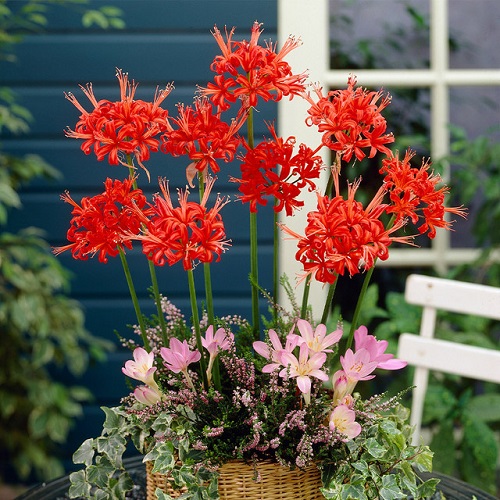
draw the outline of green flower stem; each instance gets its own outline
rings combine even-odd
[[[213,325],[215,329],[215,317],[213,301],[213,296],[210,264],[205,262],[203,266],[204,274],[204,278],[205,292],[207,313],[208,325]],[[199,187],[199,194],[200,202],[203,198],[205,189],[204,188],[204,182],[203,175],[200,171],[198,175]],[[216,378],[214,375],[214,380]]]
[[[277,314],[278,316],[277,307],[278,296],[279,278],[279,242],[278,219],[278,214],[274,211],[273,246],[273,317],[276,324],[277,320]]]
[[[206,302],[207,313],[208,325],[213,325],[215,329],[215,320],[213,300],[213,296],[212,285],[210,263],[204,263],[203,265]]]
[[[200,324],[196,294],[195,283],[194,278],[194,274],[192,269],[188,269],[187,271],[189,291],[193,325],[195,330],[196,344],[199,351],[201,355],[200,362],[200,369],[205,389],[208,389],[208,384],[206,370],[206,362],[204,354],[204,350],[202,345],[201,338]]]
[[[356,328],[364,298],[373,273],[375,267],[375,263],[366,273],[359,296],[357,302],[354,313],[348,338],[347,340],[346,349],[350,348],[353,342],[354,332]]]
[[[250,276],[251,288],[252,310],[252,319],[254,336],[257,337],[260,330],[259,300],[258,259],[257,221],[257,213],[250,212]],[[253,108],[250,108],[248,112],[247,123],[247,136],[248,145],[252,150],[254,147],[254,121]]]
[[[137,318],[144,347],[149,353],[150,350],[149,342],[148,340],[144,323],[144,319],[142,314],[130,271],[126,257],[123,249],[119,246],[119,253],[125,275],[129,290],[133,305]]]
[[[322,324],[326,324],[330,310],[330,308],[333,298],[338,280],[338,275],[337,277],[333,284],[330,285],[325,303],[325,304],[321,321]]]
[[[309,296],[311,282],[312,276],[311,278],[311,274],[308,274],[306,278],[304,286],[302,302],[301,307],[301,313],[300,317],[305,320],[307,316],[307,312]]]
[[[354,313],[352,321],[349,335],[347,343],[346,349],[350,347],[352,344],[354,334],[354,330],[356,329],[364,298],[372,276],[376,263],[378,259],[375,258],[373,265],[366,273],[358,299]],[[386,227],[388,231],[393,225],[396,219],[396,215],[394,213],[390,219]]]
[[[166,346],[168,342],[166,323],[164,314],[161,305],[161,299],[156,272],[156,269],[153,262],[148,259],[148,263],[150,272],[153,294],[156,305],[158,318],[160,325],[162,336]]]
[[[257,337],[260,330],[259,299],[258,280],[258,255],[257,232],[257,213],[250,212],[250,271],[252,308],[252,319],[254,336]]]

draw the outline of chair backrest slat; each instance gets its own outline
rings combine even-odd
[[[423,306],[423,310],[420,335],[401,333],[398,343],[398,357],[415,366],[414,385],[411,414],[411,425],[415,428],[413,438],[415,445],[420,441],[421,423],[429,370],[458,375],[478,380],[500,383],[500,350],[487,349],[433,338],[436,325],[436,310],[441,310],[500,320],[500,288],[418,275],[410,275],[406,283],[405,296],[408,303]]]

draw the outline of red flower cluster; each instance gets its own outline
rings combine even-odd
[[[391,155],[382,161],[380,173],[385,175],[384,182],[390,194],[391,203],[385,210],[396,215],[396,220],[400,220],[406,217],[410,218],[415,225],[423,218],[422,224],[417,228],[421,234],[428,232],[428,237],[432,239],[436,236],[436,227],[451,229],[451,223],[445,219],[445,213],[453,213],[462,217],[466,214],[464,209],[460,207],[444,207],[445,197],[450,189],[445,185],[438,187],[441,182],[441,176],[429,172],[430,162],[423,162],[420,168],[412,167],[410,161],[415,153],[411,151],[407,151],[402,161],[397,155]]]
[[[217,73],[214,79],[214,83],[208,83],[207,87],[201,89],[202,94],[210,97],[213,103],[223,110],[227,110],[237,99],[241,99],[245,107],[257,105],[259,98],[265,101],[273,100],[278,101],[284,96],[300,95],[305,89],[306,73],[294,75],[290,66],[284,59],[287,54],[300,45],[300,41],[291,37],[286,41],[280,51],[276,53],[276,46],[268,44],[264,47],[257,44],[262,31],[259,23],[255,22],[253,26],[250,41],[233,41],[234,28],[228,33],[226,33],[226,41],[219,30],[215,26],[213,34],[221,50],[222,54],[215,57],[210,69]]]
[[[172,90],[173,86],[167,86],[164,90],[157,91],[153,103],[133,99],[137,86],[134,82],[130,83],[127,75],[117,69],[117,77],[119,81],[122,100],[114,102],[103,100],[97,101],[94,95],[91,83],[81,89],[95,108],[90,113],[86,111],[73,94],[66,94],[66,98],[72,102],[82,114],[74,130],[68,128],[66,132],[67,137],[85,140],[80,148],[85,154],[89,154],[93,149],[99,162],[107,156],[110,164],[114,165],[123,164],[130,167],[119,155],[130,155],[135,157],[139,165],[144,168],[142,162],[148,160],[150,156],[150,151],[158,151],[159,141],[155,136],[167,129],[167,120],[168,112],[159,106]]]
[[[394,240],[409,244],[411,237],[396,237],[391,235],[405,224],[402,220],[387,230],[380,218],[387,206],[381,202],[386,191],[381,188],[366,208],[354,198],[360,182],[348,185],[348,194],[345,200],[338,192],[338,173],[334,172],[337,195],[332,198],[318,194],[317,210],[308,213],[304,236],[299,235],[284,225],[280,227],[292,237],[298,239],[296,260],[302,263],[305,272],[304,277],[311,274],[319,282],[333,284],[339,275],[344,275],[346,269],[351,276],[363,270],[367,270],[374,266],[376,259],[386,260],[388,256],[388,248]]]
[[[242,162],[240,167],[242,175],[241,179],[232,178],[231,180],[240,184],[239,190],[241,194],[239,197],[242,202],[250,202],[250,211],[257,212],[257,204],[266,205],[268,197],[273,197],[276,201],[274,208],[275,212],[280,212],[285,208],[287,215],[292,215],[294,209],[303,206],[304,202],[297,199],[306,185],[311,192],[317,187],[312,179],[319,179],[322,163],[322,158],[304,144],[300,144],[298,153],[294,155],[295,138],[291,137],[286,140],[277,136],[274,127],[270,124],[269,128],[272,138],[262,142],[253,149],[245,144],[246,152],[241,158]]]
[[[369,148],[368,158],[374,157],[377,151],[390,155],[390,150],[384,145],[395,141],[391,133],[386,134],[386,120],[380,113],[390,102],[390,97],[379,92],[368,91],[360,87],[355,89],[356,79],[351,76],[348,80],[348,89],[331,91],[324,96],[321,88],[316,87],[315,91],[318,101],[314,100],[309,93],[302,96],[312,105],[308,111],[307,125],[317,125],[319,132],[323,132],[322,143],[332,150],[338,152],[344,161],[349,162],[354,155],[360,161],[366,157],[365,149]]]
[[[69,245],[55,248],[53,253],[58,254],[70,249],[74,259],[87,260],[89,256],[97,254],[100,262],[107,263],[107,256],[115,257],[123,247],[131,249],[132,245],[128,235],[138,233],[140,229],[140,217],[138,213],[146,205],[146,199],[140,189],[133,189],[134,179],[128,178],[123,181],[109,179],[105,180],[105,191],[93,197],[84,197],[79,206],[67,192],[60,198],[73,206],[72,217],[67,235]]]
[[[171,120],[168,129],[161,137],[162,142],[161,151],[176,157],[186,155],[193,161],[187,170],[187,177],[190,185],[197,171],[206,174],[209,167],[216,174],[220,169],[217,160],[232,161],[240,141],[238,131],[246,119],[245,115],[241,114],[229,124],[222,120],[220,112],[214,112],[214,106],[206,99],[197,99],[193,107],[178,104],[178,117]]]
[[[206,263],[212,262],[215,254],[219,260],[221,254],[230,243],[226,239],[225,230],[220,211],[227,202],[218,196],[213,208],[207,209],[206,204],[215,179],[208,179],[206,184],[205,193],[200,203],[188,201],[188,191],[179,191],[179,207],[173,206],[167,184],[164,180],[160,181],[161,194],[156,195],[153,205],[145,212],[147,216],[142,217],[145,227],[140,235],[134,237],[142,241],[144,254],[158,266],[169,265],[182,261],[185,270],[193,269],[195,261]]]

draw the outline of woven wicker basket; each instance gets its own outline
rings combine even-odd
[[[171,485],[168,475],[157,473],[152,473],[153,466],[153,462],[149,461],[146,464],[146,500],[157,500],[156,489],[158,488],[172,497],[175,498],[179,496],[187,490],[184,489],[180,490],[174,490]]]
[[[258,461],[255,467],[242,461],[232,461],[223,465],[219,470],[220,474],[218,484],[220,499],[225,500],[305,500],[325,500],[320,490],[321,485],[321,477],[319,469],[313,465],[304,470],[295,469],[291,470],[271,461]],[[257,482],[254,479],[257,472],[258,478]]]
[[[316,466],[311,466],[304,470],[291,470],[271,461],[259,461],[255,467],[240,460],[236,460],[224,464],[219,470],[218,488],[220,500],[321,500],[325,498],[320,491],[321,483],[320,472]],[[155,490],[159,488],[173,497],[178,497],[182,493],[172,489],[167,476],[151,472],[153,466],[151,462],[147,462],[146,468],[147,474],[147,500],[156,500]],[[257,473],[258,481],[254,480]]]

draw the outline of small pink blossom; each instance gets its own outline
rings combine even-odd
[[[162,393],[158,389],[151,387],[146,386],[142,385],[137,387],[134,391],[134,396],[139,402],[149,406],[153,405],[159,402],[162,398]]]
[[[360,326],[354,333],[355,347],[356,351],[362,349],[366,349],[370,355],[371,361],[377,362],[378,368],[390,370],[394,370],[403,368],[407,366],[407,362],[396,358],[391,353],[385,353],[388,343],[386,340],[377,340],[375,336],[368,334],[367,328],[364,326]]]
[[[206,331],[205,337],[201,339],[202,344],[209,353],[210,355],[208,367],[206,371],[208,384],[210,384],[212,379],[212,373],[213,365],[219,351],[222,350],[228,350],[234,342],[234,336],[232,332],[223,328],[219,328],[214,335],[213,332],[213,325],[210,325]]]
[[[266,365],[262,368],[262,373],[270,373],[280,368],[284,365],[281,360],[281,356],[283,352],[291,353],[297,344],[297,335],[288,335],[284,349],[278,335],[274,330],[270,329],[268,334],[272,347],[268,343],[261,341],[257,341],[252,344],[255,351],[266,359],[273,362]]]
[[[354,353],[351,349],[347,349],[344,356],[340,356],[340,362],[348,380],[354,380],[358,381],[369,380],[375,377],[372,373],[377,367],[378,365],[377,361],[372,361],[370,354],[366,349],[362,348]]]
[[[170,341],[170,348],[163,347],[160,349],[160,353],[164,361],[166,367],[175,373],[183,372],[189,386],[194,390],[194,386],[188,372],[188,368],[189,364],[199,361],[201,358],[201,353],[197,350],[191,351],[186,339],[182,342],[173,336]]]
[[[133,352],[134,360],[128,360],[122,368],[122,372],[127,376],[136,380],[138,380],[152,387],[157,387],[156,383],[154,380],[154,374],[157,368],[153,366],[154,362],[154,352],[148,352],[141,347],[137,347]]]
[[[331,412],[329,420],[329,426],[332,431],[336,430],[339,433],[345,436],[345,441],[351,440],[359,435],[362,429],[360,424],[355,421],[355,412],[351,409],[344,405],[339,405]]]
[[[341,329],[338,329],[331,333],[326,335],[327,330],[325,324],[319,324],[314,331],[312,325],[307,321],[303,319],[299,319],[297,322],[297,327],[300,333],[298,337],[298,346],[305,342],[309,349],[314,352],[332,352],[332,349],[327,349],[331,346],[337,343],[341,338],[343,333]]]
[[[328,376],[325,372],[321,370],[327,358],[326,353],[322,352],[314,352],[309,350],[308,345],[304,343],[300,345],[299,358],[297,359],[291,352],[283,351],[281,355],[282,364],[286,367],[279,372],[281,377],[289,376],[297,379],[297,386],[303,394],[306,404],[310,403],[311,381],[311,377],[324,381],[328,380]]]
[[[358,381],[370,380],[376,376],[371,374],[378,366],[377,362],[371,360],[370,354],[365,348],[358,350],[354,353],[351,349],[346,350],[344,356],[340,356],[340,362],[348,382],[346,390],[346,394],[351,394]]]
[[[234,334],[230,331],[223,328],[219,328],[214,335],[213,332],[213,325],[210,325],[206,331],[205,337],[202,337],[201,341],[204,348],[209,352],[210,356],[215,355],[221,350],[228,350],[232,344],[234,340]]]
[[[191,351],[186,339],[182,342],[173,336],[170,341],[170,348],[164,347],[160,348],[160,353],[165,362],[166,367],[175,373],[184,372],[191,363],[199,361],[201,358],[201,353],[197,350]]]

